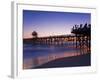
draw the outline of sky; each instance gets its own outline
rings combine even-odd
[[[55,35],[64,35],[71,34],[71,29],[75,24],[79,24],[78,25],[87,23],[90,24],[91,22],[91,14],[89,13],[83,13],[67,12],[59,12],[45,11],[41,11],[27,10],[23,10],[23,38],[30,38],[33,36],[31,35],[33,31],[36,31],[38,33],[38,37],[52,36]]]

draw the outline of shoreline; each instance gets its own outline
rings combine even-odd
[[[34,66],[32,69],[47,68],[52,68],[65,67],[73,67],[86,66],[91,66],[91,54],[89,53],[87,54],[86,54],[75,56],[62,58],[51,61],[43,64],[34,68]]]
[[[68,53],[58,54],[57,55],[53,54],[47,56],[43,56],[41,57],[28,59],[24,60],[24,63],[23,68],[25,69],[29,69],[37,67],[49,62],[59,59],[71,57],[79,56],[80,55],[84,55],[77,52],[77,53],[70,52],[72,53]],[[88,54],[87,52],[86,54]]]

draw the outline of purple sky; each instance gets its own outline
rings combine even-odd
[[[70,34],[71,30],[72,27],[76,24],[80,24],[91,23],[91,14],[89,13],[78,13],[72,12],[74,13],[68,12],[59,12],[43,11],[37,11],[27,10],[23,10],[23,33],[24,31],[23,36],[24,34],[23,38],[30,38],[32,37],[31,33],[33,32],[31,31],[35,31],[37,32],[39,37],[42,36],[46,36],[59,35],[63,35]]]

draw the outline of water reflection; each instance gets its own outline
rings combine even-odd
[[[77,49],[72,45],[73,44],[69,42],[68,44],[61,46],[47,45],[36,45],[28,44],[24,44],[24,48],[23,53],[24,51],[23,58],[24,56],[23,61],[23,69],[29,69],[39,66],[43,64],[51,61],[54,60],[66,57],[79,56],[77,55],[87,54],[87,49],[85,46],[83,49],[77,48]],[[69,45],[71,46],[66,46]]]

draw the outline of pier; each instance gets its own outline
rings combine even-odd
[[[80,48],[81,51],[85,50],[84,49],[88,51],[86,52],[90,52],[91,40],[91,24],[87,24],[87,23],[83,25],[82,24],[78,25],[74,25],[72,29],[71,30],[71,34],[67,35],[69,34],[61,35],[48,36],[42,37],[38,37],[38,33],[35,31],[32,32],[32,34],[33,38],[27,39],[22,40],[26,43],[30,43],[36,45],[53,45],[55,46],[58,45],[56,46],[60,45],[60,46],[64,45],[69,42],[71,42],[73,45],[73,47]],[[67,47],[70,47],[70,45],[67,45]]]
[[[75,42],[76,41],[76,37],[73,35],[66,35],[68,36],[64,35],[59,35],[57,36],[53,36],[43,37],[33,38],[33,43],[36,44],[40,44],[53,45],[63,45],[67,42],[70,41],[71,42]]]

